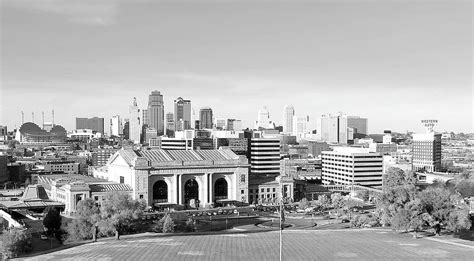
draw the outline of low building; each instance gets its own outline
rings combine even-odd
[[[91,153],[92,159],[92,166],[102,166],[106,165],[106,164],[109,159],[118,149],[96,149]]]
[[[42,170],[47,173],[56,172],[61,172],[74,174],[78,174],[79,172],[79,163],[72,161],[45,161],[36,165],[36,169]]]
[[[214,204],[220,200],[232,200],[240,202],[248,202],[248,170],[249,166],[245,157],[239,156],[228,149],[210,150],[171,150],[155,149],[153,150],[120,150],[114,154],[107,165],[107,172],[106,176],[109,181],[131,185],[133,192],[133,198],[146,200],[148,206],[160,206],[160,204],[171,204],[192,206],[191,201],[198,202],[201,207]]]
[[[340,147],[335,147],[333,151],[327,151],[322,153],[322,176],[323,184],[328,185],[349,185],[374,186],[382,186],[383,164],[383,159],[381,153],[370,152],[370,149],[362,148]]]
[[[292,178],[288,177],[278,176],[280,177],[272,178],[270,177],[251,179],[249,183],[249,204],[279,205],[282,193],[281,195],[283,187],[283,199],[286,203],[294,201],[295,182]]]

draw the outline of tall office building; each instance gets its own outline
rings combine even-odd
[[[174,118],[174,114],[171,112],[170,112],[166,114],[166,136],[170,137],[174,137],[174,133],[176,128],[175,125]]]
[[[123,127],[121,119],[119,115],[114,115],[110,121],[110,135],[119,137],[118,136],[122,135],[123,131]]]
[[[215,119],[215,128],[218,130],[225,130],[226,128],[226,119],[216,118]]]
[[[189,100],[184,100],[183,98],[179,97],[174,101],[174,114],[175,130],[180,131],[188,129],[191,129],[191,101]]]
[[[358,116],[347,116],[347,125],[350,129],[351,128],[355,129],[356,132],[354,133],[359,134],[368,135],[368,119],[366,118],[362,118]]]
[[[94,118],[80,118],[76,117],[76,129],[90,129],[99,133],[104,134],[104,118],[92,117]]]
[[[423,134],[413,134],[412,165],[412,169],[415,171],[420,171],[424,170],[428,172],[432,172],[439,171],[441,164],[442,147],[441,142],[441,134],[437,134],[433,131],[433,127],[437,124],[437,120],[423,120],[422,123],[426,126],[427,132]]]
[[[383,157],[380,153],[370,152],[370,149],[366,148],[338,147],[334,147],[334,151],[322,151],[322,178],[323,184],[327,185],[331,184],[338,185],[351,185],[374,186],[382,186],[383,162]]]
[[[144,109],[143,108],[141,117],[142,121],[142,125],[144,126],[146,126],[144,125],[149,126],[148,113],[148,109]]]
[[[293,122],[295,114],[295,111],[293,105],[285,105],[283,115],[283,132],[287,134],[289,134],[293,133],[293,127],[294,123]]]
[[[164,133],[165,126],[164,115],[164,109],[163,96],[160,92],[155,90],[149,95],[148,107],[147,111],[148,119],[148,126],[157,130],[158,135],[163,135]]]
[[[297,117],[296,115],[293,117],[293,121],[292,134],[294,137],[295,135],[298,142],[305,138],[305,135],[310,133],[308,126],[309,124],[309,116],[303,117]]]
[[[129,108],[130,117],[129,122],[129,139],[135,143],[137,144],[140,143],[141,133],[141,129],[142,129],[141,125],[140,116],[140,111],[137,105],[136,98],[134,97],[132,105]]]
[[[347,116],[342,114],[337,115],[333,115],[329,114],[330,115],[322,115],[321,119],[321,127],[320,131],[321,135],[321,140],[327,142],[334,143],[347,144],[348,138],[348,129]]]
[[[203,107],[205,108],[201,108],[199,113],[200,127],[202,129],[212,129],[213,125],[213,113],[212,109],[208,107]]]
[[[266,106],[265,106],[260,110],[258,112],[258,116],[256,125],[256,129],[262,128],[265,129],[269,127],[270,123],[270,119],[269,112]]]
[[[260,176],[264,175],[277,176],[280,174],[280,139],[276,138],[250,138],[250,153],[251,174]]]

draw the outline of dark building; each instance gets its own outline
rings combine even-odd
[[[129,138],[129,124],[130,124],[128,120],[124,125],[123,133],[125,141],[126,140],[130,139]]]
[[[149,127],[151,127],[157,130],[157,134],[161,136],[165,133],[165,126],[164,109],[163,96],[160,92],[155,90],[149,95],[148,108],[147,110],[148,122]]]
[[[94,131],[99,132],[102,134],[104,134],[104,118],[92,117],[94,118],[77,118],[76,116],[76,129],[90,129]]]
[[[193,141],[193,149],[196,150],[213,150],[214,148],[214,140],[211,138],[194,138]]]
[[[7,166],[8,160],[8,156],[6,155],[0,155],[0,183],[2,183],[8,181],[9,177],[8,176],[8,170]]]
[[[213,125],[213,114],[212,109],[208,107],[205,107],[200,109],[200,115],[199,119],[200,121],[200,125],[201,129],[212,129]]]
[[[318,157],[320,154],[321,156],[322,151],[327,151],[331,150],[329,144],[325,142],[311,141],[304,140],[300,143],[308,146],[308,153],[312,155],[314,157]]]
[[[245,138],[217,138],[216,141],[216,149],[218,149],[222,147],[227,148],[228,148],[234,152],[235,154],[240,155],[248,156],[248,140]]]
[[[106,165],[106,164],[109,159],[118,149],[97,149],[92,152],[92,165],[95,166],[102,166]]]

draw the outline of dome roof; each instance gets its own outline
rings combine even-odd
[[[63,134],[67,133],[66,129],[60,125],[55,125],[50,131],[51,133],[58,134]]]
[[[44,132],[37,124],[30,122],[26,122],[21,126],[19,130],[21,133],[28,134],[40,134]]]

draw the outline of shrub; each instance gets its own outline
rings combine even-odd
[[[2,249],[1,249],[3,257],[8,258],[14,258],[21,254],[29,252],[32,250],[32,239],[31,234],[23,230],[17,229],[12,229],[9,231],[3,233],[1,237]]]
[[[170,215],[166,215],[164,218],[163,226],[162,231],[164,233],[170,233],[174,232],[175,223],[174,222]]]

